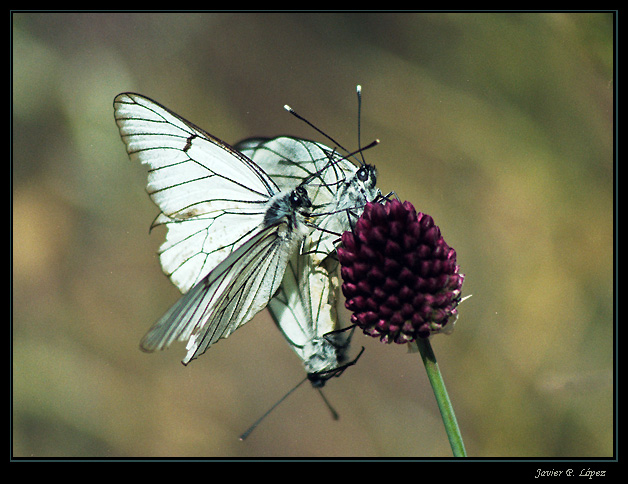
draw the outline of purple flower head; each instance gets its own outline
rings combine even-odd
[[[456,262],[456,252],[446,244],[431,216],[416,211],[411,203],[392,200],[383,205],[378,203],[368,203],[354,230],[345,232],[342,237],[342,246],[337,250],[343,280],[342,289],[346,299],[346,307],[353,312],[351,322],[361,328],[365,334],[380,338],[382,342],[406,343],[441,332],[450,332],[457,317],[457,306],[461,299],[461,289],[464,279]]]

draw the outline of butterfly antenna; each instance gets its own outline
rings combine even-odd
[[[267,416],[292,393],[305,382],[308,378],[306,377],[296,385],[274,404],[259,418],[242,434],[240,435],[239,440],[244,441],[261,422]]]
[[[361,145],[361,112],[362,98],[361,94],[362,90],[361,85],[357,85],[356,89],[358,101],[358,124],[357,122],[358,128],[358,147],[362,146]],[[360,150],[360,154],[363,164],[366,164],[362,150]]]
[[[341,159],[347,159],[353,157],[358,153],[360,154],[362,165],[367,165],[363,153],[363,151],[370,148],[379,143],[378,139],[363,148],[361,146],[361,110],[362,98],[361,94],[362,90],[361,85],[357,85],[356,89],[358,100],[358,149],[351,153],[335,139],[301,115],[288,105],[284,105],[284,107],[287,111],[298,119],[302,121],[329,140],[338,147],[348,154]]]
[[[298,119],[304,122],[309,126],[332,142],[346,152],[349,151],[345,148],[333,138],[308,120],[302,116],[297,113],[293,108],[286,104],[284,107],[287,111]]]
[[[337,420],[339,419],[339,415],[337,412],[330,403],[324,394],[321,388],[317,388],[317,389],[323,400],[326,405],[330,411],[332,415],[333,420]]]

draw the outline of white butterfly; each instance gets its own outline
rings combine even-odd
[[[281,191],[275,182],[255,163],[223,142],[146,97],[124,92],[114,99],[115,118],[130,158],[149,166],[148,193],[161,211],[152,226],[165,225],[168,229],[166,240],[160,249],[160,260],[164,271],[184,295],[152,328],[142,340],[141,347],[148,352],[163,349],[176,340],[188,341],[184,365],[198,356],[219,339],[226,337],[264,308],[281,283],[288,260],[310,230],[306,223],[310,214],[311,202],[302,183],[287,191]]]

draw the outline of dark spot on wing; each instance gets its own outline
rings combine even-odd
[[[195,134],[192,134],[187,138],[186,143],[183,149],[184,152],[186,152],[191,148],[192,142],[193,139],[199,137]]]

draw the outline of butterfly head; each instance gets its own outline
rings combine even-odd
[[[299,232],[303,231],[305,234],[305,224],[310,218],[312,204],[307,192],[303,185],[299,185],[298,187],[288,192],[282,192],[274,196],[269,200],[264,219],[264,225],[266,227],[284,222],[287,222],[290,228]]]
[[[344,185],[343,189],[339,189],[336,195],[338,200],[338,207],[343,208],[363,206],[368,202],[375,200],[381,192],[376,186],[377,180],[377,173],[374,165],[363,164],[355,173],[345,179]]]

